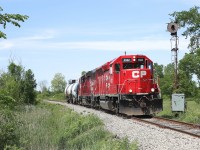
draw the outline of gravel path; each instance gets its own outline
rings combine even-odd
[[[127,137],[130,141],[137,141],[139,149],[142,150],[200,150],[200,139],[187,135],[167,129],[163,129],[158,127],[140,122],[134,121],[130,119],[125,119],[116,116],[92,109],[83,107],[81,106],[64,103],[58,102],[52,102],[50,103],[55,103],[67,106],[68,107],[79,113],[81,113],[85,114],[92,113],[96,115],[101,119],[102,119],[105,125],[105,128],[114,134],[121,138],[123,137]]]

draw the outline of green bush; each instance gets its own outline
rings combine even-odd
[[[17,131],[17,122],[16,122],[14,113],[12,111],[5,109],[0,111],[0,149],[8,149],[10,147],[18,147],[15,145],[19,145],[19,134],[15,131]]]
[[[15,99],[11,98],[13,97],[7,96],[0,94],[0,109],[13,109],[15,107],[16,103]]]

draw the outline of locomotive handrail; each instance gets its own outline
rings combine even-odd
[[[121,94],[121,92],[124,86],[126,81],[132,80],[137,81],[136,79],[129,79],[125,80],[123,84],[119,84],[117,85],[122,85],[121,90],[120,89],[119,94]]]

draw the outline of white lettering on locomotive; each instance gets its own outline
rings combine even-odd
[[[140,71],[142,72],[137,71],[133,71],[132,74],[133,79],[134,78],[138,78],[141,77],[141,78],[146,75],[146,71]]]
[[[146,75],[146,71],[141,71],[141,78]]]
[[[139,71],[133,71],[132,73],[132,77],[135,78],[139,78]]]

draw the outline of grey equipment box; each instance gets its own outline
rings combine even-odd
[[[171,102],[172,111],[179,111],[184,112],[185,110],[185,95],[183,94],[172,94],[172,104]]]

